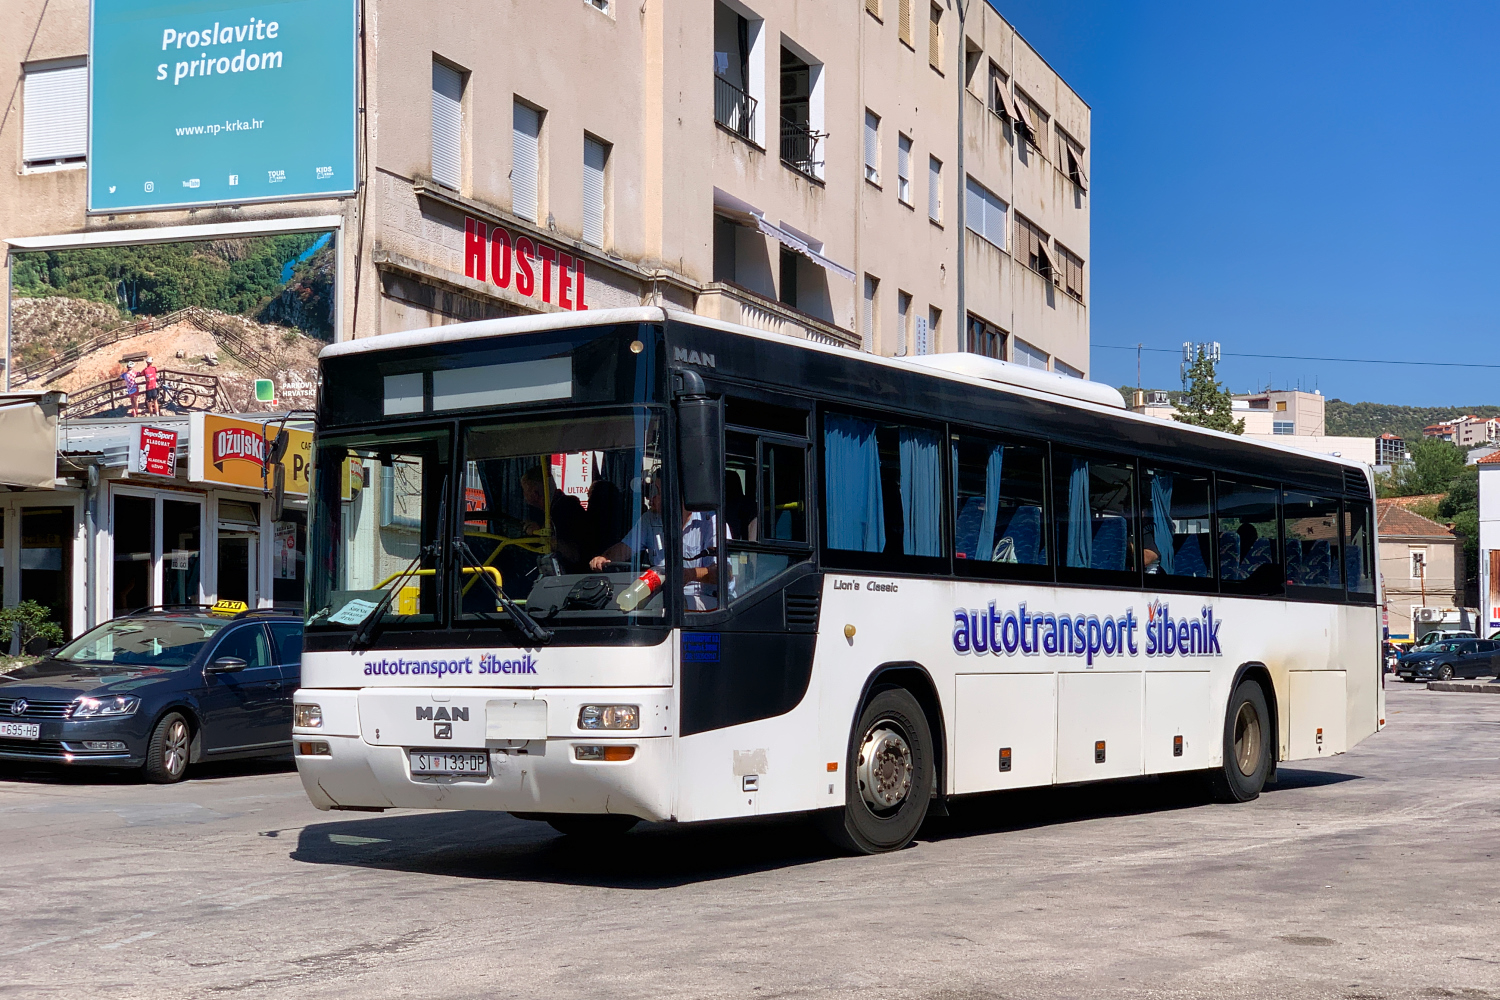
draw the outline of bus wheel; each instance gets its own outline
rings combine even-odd
[[[638,818],[631,816],[608,814],[548,814],[544,820],[560,834],[582,840],[605,839],[625,834],[639,822]]]
[[[933,741],[922,707],[906,689],[893,686],[875,690],[852,731],[845,769],[845,807],[819,816],[824,834],[842,849],[863,855],[898,850],[912,842],[926,816],[934,784]]]
[[[1214,797],[1225,802],[1242,802],[1255,799],[1260,793],[1268,776],[1271,760],[1272,734],[1269,722],[1270,717],[1263,690],[1256,682],[1246,679],[1239,684],[1229,702],[1225,724],[1222,768],[1213,773]]]

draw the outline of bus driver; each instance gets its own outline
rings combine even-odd
[[[713,610],[718,607],[717,592],[718,575],[716,539],[718,518],[714,512],[684,511],[682,528],[683,546],[683,592],[688,610]],[[663,573],[666,560],[661,512],[661,491],[659,479],[652,479],[647,486],[647,511],[640,516],[622,540],[612,545],[590,560],[589,565],[595,572],[602,571],[610,562],[628,562],[634,552],[644,551],[651,568]]]

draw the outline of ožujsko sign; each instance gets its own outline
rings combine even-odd
[[[355,79],[356,5],[354,0],[188,0],[93,0],[89,70],[88,208],[94,213],[353,193],[355,189]]]
[[[190,477],[191,481],[253,489],[269,488],[273,480],[270,475],[263,475],[267,450],[267,436],[274,438],[277,428],[275,422],[266,427],[259,422],[203,413],[190,414]],[[307,431],[288,428],[289,444],[281,463],[286,469],[285,490],[288,495],[306,496],[309,490],[312,434]]]

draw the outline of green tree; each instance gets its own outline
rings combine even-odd
[[[1232,413],[1232,396],[1216,378],[1215,361],[1200,347],[1194,362],[1188,371],[1188,381],[1183,394],[1176,402],[1178,412],[1173,415],[1177,421],[1239,435],[1244,433],[1244,419],[1234,420]]]
[[[33,600],[25,600],[14,607],[0,610],[0,653],[8,653],[15,623],[19,623],[21,628],[21,642],[23,651],[35,638],[45,640],[49,646],[62,644],[65,638],[62,627],[51,619],[51,611],[45,606]]]
[[[1466,452],[1449,442],[1432,437],[1412,442],[1408,445],[1412,461],[1397,466],[1381,484],[1385,496],[1406,496],[1442,493],[1447,491],[1451,482],[1465,470]],[[1477,479],[1474,493],[1477,498]]]

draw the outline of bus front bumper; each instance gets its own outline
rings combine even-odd
[[[653,822],[672,819],[671,788],[673,741],[668,737],[596,739],[573,737],[532,741],[523,751],[492,748],[461,751],[488,755],[489,770],[486,776],[413,776],[407,747],[371,745],[361,738],[298,733],[294,741],[296,766],[309,799],[319,810],[406,808],[478,810],[539,813],[625,814]],[[633,748],[630,760],[580,760],[577,748],[602,746]],[[303,753],[306,742],[326,745],[326,752]]]

